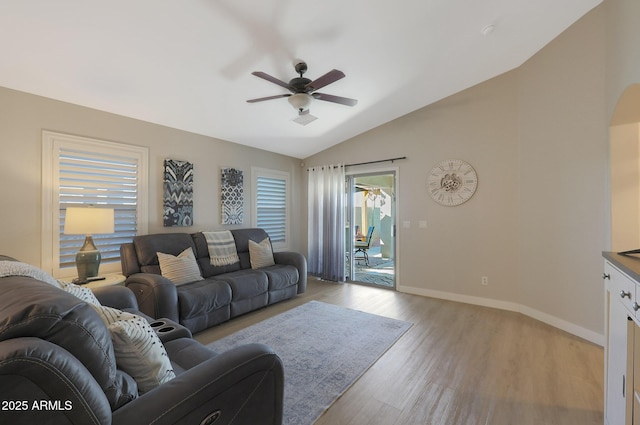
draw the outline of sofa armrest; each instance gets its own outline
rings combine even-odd
[[[122,286],[106,286],[102,287],[93,288],[92,291],[100,303],[103,305],[121,310],[132,309],[137,310],[139,309],[136,297],[130,289]]]
[[[191,339],[192,335],[191,331],[178,323],[167,318],[160,318],[150,320],[150,325],[154,330],[163,344],[178,339]]]
[[[297,293],[300,294],[306,291],[307,281],[307,263],[306,259],[303,254],[296,252],[273,252],[275,264],[280,264],[291,265],[297,268],[299,273],[299,277]]]
[[[232,423],[238,425],[280,425],[282,421],[284,374],[281,360],[269,347],[259,344],[246,344],[213,357],[186,371],[167,383],[162,385],[115,411],[113,415],[113,425],[124,425],[146,423],[153,423],[157,425],[213,423],[204,422],[205,418],[219,416],[221,423]]]
[[[133,243],[123,243],[120,247],[120,254],[122,274],[125,276],[129,276],[133,274],[141,272],[135,247]]]
[[[162,317],[167,318],[179,323],[178,300],[176,286],[168,279],[160,275],[149,273],[137,273],[127,277],[125,284],[134,294],[138,304],[140,311],[151,317],[156,319]]]
[[[66,350],[50,342],[34,337],[22,337],[0,341],[0,401],[14,402],[10,409],[0,409],[0,423],[17,425],[43,423],[90,424],[111,422],[111,407],[102,389],[82,363]],[[39,410],[40,403],[44,403],[44,408]],[[52,410],[49,403],[58,408]]]

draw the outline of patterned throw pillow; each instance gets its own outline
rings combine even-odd
[[[86,302],[95,306],[100,306],[101,304],[90,289],[86,287],[82,287],[78,285],[60,280],[58,280],[60,287],[67,292]]]
[[[271,245],[269,238],[265,238],[264,240],[259,243],[259,244],[251,240],[248,241],[249,245],[249,249],[250,259],[252,269],[256,269],[270,266],[275,265]]]
[[[164,346],[150,324],[142,317],[105,306],[94,306],[110,331],[118,367],[132,376],[137,383],[140,394],[147,392],[161,384],[167,382],[176,377]]]
[[[189,247],[182,252],[177,256],[159,252],[157,254],[162,275],[170,280],[176,285],[180,285],[196,281],[203,280],[196,258],[191,247]]]
[[[90,304],[100,316],[110,332],[118,367],[132,376],[138,385],[138,389],[141,394],[150,390],[165,382],[173,379],[175,375],[165,348],[157,335],[146,319],[134,314],[101,305],[99,301],[89,288],[58,280],[63,290]]]

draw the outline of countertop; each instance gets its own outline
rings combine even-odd
[[[608,260],[614,265],[633,279],[640,282],[640,254],[624,255],[619,254],[615,252],[603,252],[603,257]]]

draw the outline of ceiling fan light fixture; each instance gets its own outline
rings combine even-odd
[[[312,96],[306,93],[297,93],[288,97],[289,102],[296,110],[301,111],[308,110],[309,107],[313,98]]]

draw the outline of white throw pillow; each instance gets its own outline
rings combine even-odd
[[[147,392],[161,384],[167,382],[176,377],[166,351],[162,343],[156,333],[147,321],[143,318],[134,314],[103,306],[93,306],[100,315],[110,331],[118,367],[132,376],[137,383],[140,394]]]
[[[251,240],[248,241],[249,247],[250,260],[252,269],[256,269],[270,266],[275,265],[275,263],[269,238],[265,238],[264,240],[259,243],[257,243]]]
[[[193,252],[192,248],[187,248],[177,256],[159,252],[157,254],[162,275],[170,280],[176,285],[180,285],[196,281],[203,280],[197,261]]]

